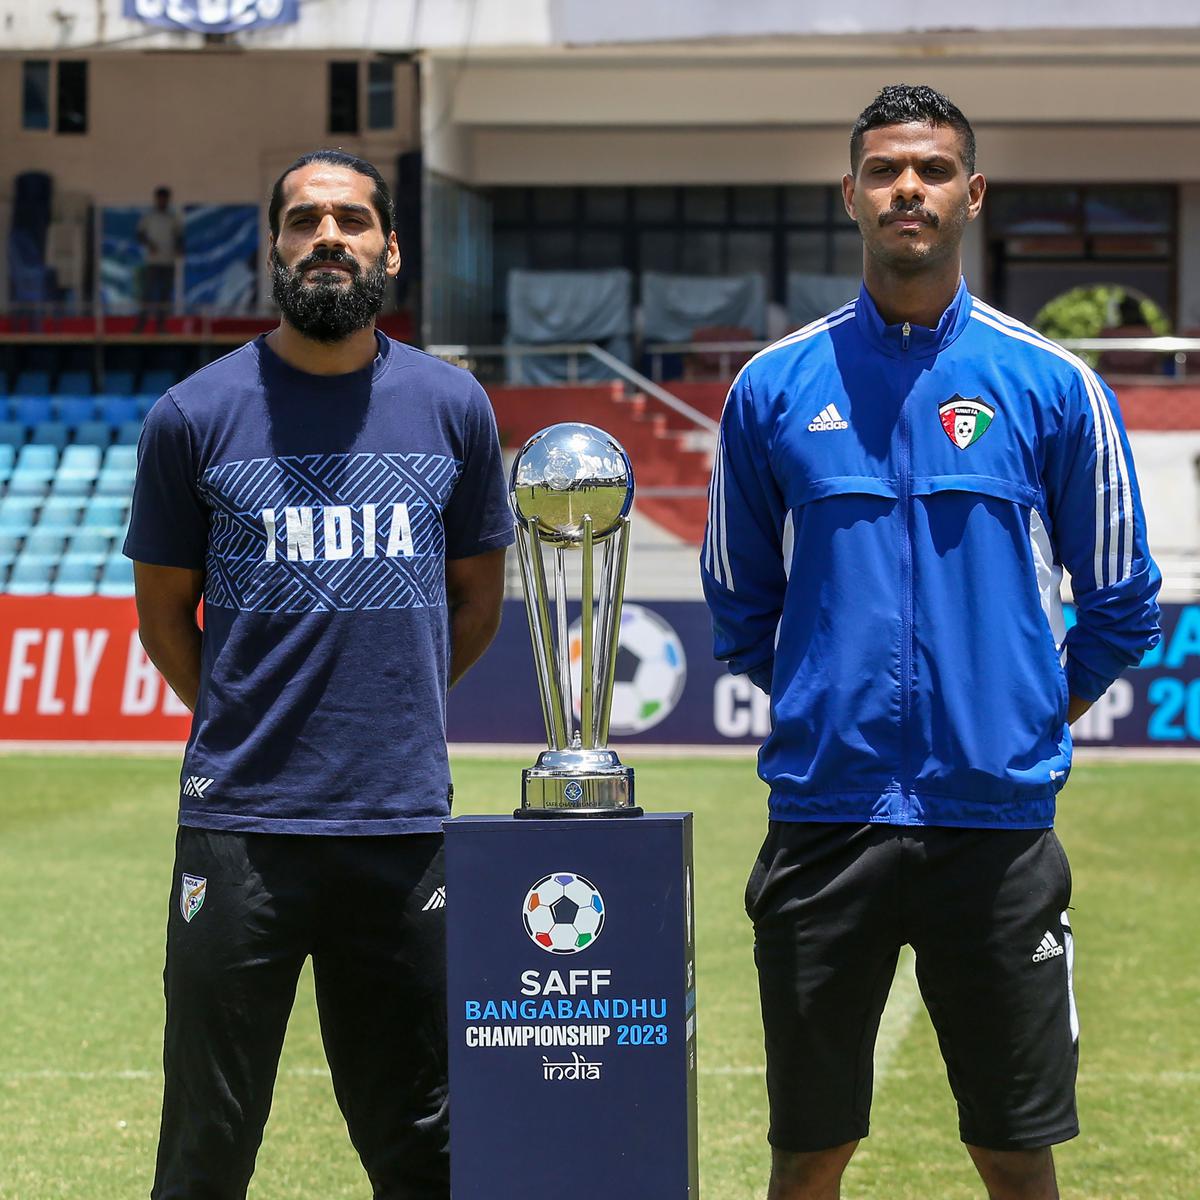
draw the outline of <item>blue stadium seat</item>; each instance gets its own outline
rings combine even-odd
[[[134,478],[132,474],[122,470],[112,471],[106,469],[100,473],[96,483],[95,494],[101,496],[122,496],[127,498],[132,495]]]
[[[61,533],[43,529],[38,525],[26,537],[21,556],[45,559],[56,564],[61,557],[65,547],[66,537]]]
[[[95,595],[97,584],[97,565],[80,559],[64,558],[58,569],[51,591],[54,595],[75,596]]]
[[[67,426],[61,422],[47,421],[35,424],[29,441],[34,444],[52,446],[60,450],[66,445],[69,439],[69,431]]]
[[[140,394],[134,397],[137,403],[139,416],[144,419],[159,398],[159,396],[152,394]]]
[[[13,565],[5,588],[10,594],[23,595],[37,595],[49,593],[54,564],[50,559],[31,557],[23,553],[18,556]]]
[[[134,592],[133,565],[132,561],[119,554],[114,554],[105,562],[97,590],[98,594],[104,596],[131,596]]]
[[[58,449],[51,444],[43,443],[30,443],[21,447],[17,454],[15,466],[16,470],[41,470],[46,472],[48,477],[53,474],[58,465],[59,459]]]
[[[31,426],[54,419],[50,396],[22,395],[13,395],[9,405],[9,415],[11,419],[27,426]]]
[[[7,592],[7,582],[9,574],[9,564],[0,560],[0,593]]]
[[[31,498],[40,501],[46,494],[49,489],[51,477],[35,472],[15,471],[8,484],[8,495],[20,498]]]
[[[114,536],[124,527],[129,505],[128,500],[117,497],[97,497],[90,498],[84,511],[82,526],[86,529],[96,531],[107,531],[110,536]]]
[[[113,425],[118,425],[131,421],[140,421],[143,417],[137,400],[131,396],[119,396],[107,395],[100,398],[98,404],[98,413],[101,418]]]
[[[32,395],[50,395],[50,372],[43,370],[25,370],[18,375],[14,392]]]
[[[140,438],[142,426],[142,421],[128,421],[120,424],[117,428],[116,441],[118,445],[125,445],[136,446]]]
[[[100,446],[88,443],[70,445],[65,448],[58,466],[57,477],[80,476],[93,481],[99,473],[102,457],[102,450]]]
[[[32,528],[41,505],[41,497],[15,496],[11,493],[0,500],[0,530],[23,538]]]
[[[130,396],[134,393],[134,372],[127,370],[111,370],[105,372],[104,379],[103,391],[109,395]]]
[[[114,445],[107,450],[104,457],[104,470],[123,470],[132,473],[136,471],[136,445]]]
[[[64,561],[69,560],[83,561],[97,568],[111,556],[114,550],[113,539],[106,533],[82,528],[69,538],[64,556]]]
[[[56,391],[60,396],[67,395],[90,396],[93,391],[93,383],[91,373],[87,371],[72,370],[63,372],[59,377],[57,382]]]
[[[75,430],[75,443],[105,447],[111,444],[113,437],[113,426],[107,422],[94,420],[85,422],[77,426]]]
[[[153,393],[156,398],[162,395],[177,382],[176,373],[170,370],[160,369],[145,372],[142,378],[140,390],[143,393]]]
[[[55,476],[51,484],[50,496],[78,498],[90,496],[94,485],[94,480],[78,475],[59,475]]]
[[[6,483],[12,472],[16,453],[15,447],[11,444],[0,440],[0,485]]]
[[[23,537],[17,534],[8,531],[0,530],[0,566],[7,574],[7,569],[11,566],[17,556]]]
[[[3,420],[0,424],[0,444],[16,447],[24,444],[27,439],[27,428],[22,422]]]
[[[76,426],[86,421],[92,420],[96,415],[96,402],[92,397],[72,395],[70,396],[59,396],[54,402],[54,406],[56,419],[69,425]]]
[[[60,494],[51,494],[45,501],[38,518],[36,528],[42,531],[55,531],[65,536],[74,532],[79,525],[86,502],[84,496],[67,496]]]

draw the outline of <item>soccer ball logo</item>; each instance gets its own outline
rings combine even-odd
[[[636,604],[625,604],[622,608],[609,732],[616,735],[630,735],[644,732],[661,722],[677,705],[686,682],[686,659],[681,641],[672,627],[652,610]],[[575,715],[580,716],[582,637],[578,620],[569,631],[569,652]]]
[[[528,936],[542,949],[553,954],[575,954],[589,947],[599,935],[604,926],[604,903],[599,891],[589,880],[573,872],[557,872],[542,877],[528,892],[523,903],[523,919]]]

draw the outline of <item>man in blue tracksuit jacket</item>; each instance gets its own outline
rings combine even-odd
[[[961,1134],[993,1200],[1057,1198],[1051,1145],[1078,1133],[1074,1101],[1078,1024],[1071,988],[1070,871],[1052,828],[1057,794],[1070,772],[1072,721],[1157,640],[1159,574],[1149,555],[1134,468],[1114,395],[1083,361],[969,294],[961,278],[960,239],[981,208],[986,181],[974,169],[974,135],[961,111],[929,87],[886,88],[855,125],[844,199],[864,238],[864,285],[857,299],[759,353],[734,380],[722,417],[701,570],[719,657],[771,695],[773,726],[758,759],[770,792],[770,831],[747,887],[766,1034],[773,1159],[770,1200],[837,1198],[841,1173],[868,1126],[873,1043],[901,944],[914,946],[921,991],[933,1019],[959,1109]],[[1070,573],[1079,619],[1067,633],[1059,593],[1064,568]]]

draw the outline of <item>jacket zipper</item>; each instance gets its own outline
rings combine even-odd
[[[901,398],[900,426],[899,487],[904,525],[901,546],[902,636],[900,651],[900,781],[905,810],[903,816],[908,817],[911,780],[910,761],[910,735],[912,700],[912,654],[914,597],[912,531],[911,438],[906,402],[908,387],[906,370],[902,375],[904,389]],[[910,322],[904,322],[901,332],[901,350],[907,353],[911,332]]]

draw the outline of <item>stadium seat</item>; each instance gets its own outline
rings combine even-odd
[[[36,523],[37,531],[54,531],[64,536],[74,531],[79,525],[85,503],[84,496],[69,496],[51,493],[44,502]]]
[[[132,596],[134,592],[133,565],[132,561],[119,554],[113,554],[105,563],[97,589],[98,595],[114,597]]]
[[[41,505],[40,497],[16,496],[10,494],[0,500],[0,530],[23,538],[32,528]]]
[[[44,471],[48,478],[54,474],[59,462],[58,448],[51,444],[43,443],[30,443],[21,447],[17,454],[14,470],[37,470]]]
[[[109,395],[130,397],[134,391],[134,372],[127,370],[110,370],[105,372],[103,391]]]
[[[98,413],[101,418],[113,425],[119,425],[131,421],[140,421],[143,415],[138,402],[134,397],[106,395],[100,398],[98,404]]]
[[[101,447],[94,444],[75,444],[65,447],[59,464],[57,474],[59,478],[77,476],[92,480],[96,478],[100,470],[102,455]]]
[[[17,557],[12,567],[7,584],[7,591],[12,594],[23,595],[34,595],[45,594],[49,592],[54,565],[52,560],[28,556],[24,552]]]
[[[142,379],[140,389],[141,393],[153,393],[156,399],[172,387],[177,380],[176,374],[169,370],[158,369],[145,372]]]
[[[142,394],[134,397],[137,403],[139,416],[144,419],[159,398],[157,395],[149,394]]]
[[[50,396],[16,395],[11,400],[9,406],[9,415],[11,419],[27,426],[31,426],[54,419]]]
[[[120,424],[117,428],[116,441],[118,445],[125,445],[136,446],[140,438],[142,426],[142,421],[127,421]]]
[[[91,420],[83,423],[76,427],[75,434],[75,443],[105,447],[111,444],[113,437],[113,426],[106,421]]]
[[[15,471],[8,484],[8,495],[13,497],[32,498],[40,501],[50,490],[51,477],[35,472],[25,472]]]
[[[113,540],[107,533],[84,529],[74,533],[68,540],[63,561],[83,561],[96,569],[113,554]]]
[[[114,445],[105,452],[103,470],[123,470],[132,475],[136,470],[136,446],[130,445]]]
[[[123,470],[110,470],[106,468],[99,476],[96,482],[95,495],[110,497],[114,496],[128,498],[132,495],[134,476]]]
[[[8,531],[0,530],[0,566],[6,573],[16,558],[23,538],[19,535]]]
[[[90,371],[64,371],[58,378],[56,390],[59,395],[87,396],[93,393],[93,384]]]
[[[0,445],[19,446],[24,444],[27,439],[27,428],[22,422],[3,420],[0,424]]]
[[[4,441],[0,440],[0,485],[5,484],[12,473],[16,451],[13,445]]]
[[[82,527],[89,530],[108,532],[109,536],[114,536],[124,527],[128,508],[128,499],[95,496],[89,499],[84,511]]]
[[[83,596],[95,594],[97,585],[97,564],[77,559],[65,558],[59,567],[51,588],[52,594],[70,596]]]
[[[67,540],[63,534],[43,529],[38,525],[27,535],[22,551],[22,557],[44,559],[55,565],[61,557]]]
[[[56,419],[69,425],[76,426],[84,422],[92,420],[96,414],[96,402],[90,397],[73,395],[59,397],[53,402],[54,406]]]
[[[66,425],[61,422],[48,421],[35,424],[29,441],[34,444],[52,446],[60,450],[66,445],[69,439],[69,431]]]
[[[40,370],[25,370],[18,375],[14,392],[32,395],[50,395],[50,375],[48,371]]]
[[[55,476],[51,483],[50,496],[80,498],[90,495],[94,486],[94,480],[80,475],[59,475]]]

